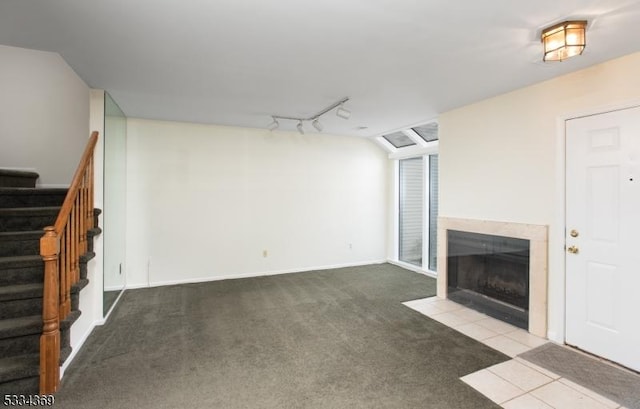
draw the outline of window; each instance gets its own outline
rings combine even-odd
[[[399,174],[398,255],[398,260],[433,272],[437,271],[437,228],[438,206],[438,156],[434,154],[422,157],[399,160]],[[427,253],[423,258],[423,252]]]
[[[438,207],[438,155],[429,155],[429,187],[429,218],[428,222],[429,238],[429,257],[428,268],[432,271],[437,271],[437,229]]]
[[[408,136],[402,132],[396,132],[391,134],[385,135],[382,137],[385,139],[396,148],[400,148],[403,147],[416,145],[416,143]]]
[[[422,266],[423,228],[423,158],[416,158],[401,160],[399,166],[399,260],[413,265]]]
[[[424,125],[418,126],[411,129],[417,134],[426,142],[433,142],[438,140],[438,123],[430,123]]]
[[[395,221],[394,242],[396,253],[392,256],[397,261],[417,267],[422,271],[437,272],[437,224],[439,203],[438,194],[438,161],[439,127],[436,120],[430,122],[411,126],[376,137],[376,142],[389,153],[389,157],[397,165],[394,198],[397,213]]]

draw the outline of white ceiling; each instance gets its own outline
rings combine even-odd
[[[128,116],[264,128],[271,122],[270,114],[307,118],[344,96],[352,98],[345,106],[353,112],[350,121],[337,118],[332,112],[322,117],[325,133],[374,136],[435,119],[438,114],[463,105],[640,50],[640,0],[268,0],[0,0],[0,44],[58,52],[91,87],[107,90]],[[542,27],[574,18],[588,18],[587,48],[582,56],[560,63],[543,63],[539,37]],[[281,129],[295,130],[295,123],[281,122]]]

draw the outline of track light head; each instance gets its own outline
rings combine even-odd
[[[323,128],[322,124],[319,122],[318,118],[315,118],[312,123],[313,127],[319,132],[322,132]]]
[[[337,109],[336,114],[339,117],[345,119],[349,119],[351,115],[351,112],[343,107],[343,104],[340,104],[340,107]]]
[[[272,131],[276,130],[279,126],[279,123],[276,118],[273,118],[273,122],[268,125],[268,129],[271,131]]]
[[[305,133],[303,128],[303,124],[301,120],[300,120],[297,126],[298,132],[302,135],[306,134]]]

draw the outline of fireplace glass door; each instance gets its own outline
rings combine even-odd
[[[526,329],[528,325],[529,295],[529,263],[530,245],[529,240],[467,232],[448,230],[447,235],[448,251],[447,263],[448,298],[494,317]]]

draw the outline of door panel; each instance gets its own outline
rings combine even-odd
[[[615,294],[615,284],[618,270],[616,266],[593,262],[589,262],[587,266],[586,277],[586,297],[589,302],[587,305],[587,321],[588,325],[597,326],[617,333],[617,327],[615,323],[616,299],[611,297],[601,296],[601,294],[610,295]]]
[[[618,241],[619,217],[619,166],[600,166],[587,169],[587,224],[588,231],[592,240],[614,243]]]
[[[566,124],[566,284],[566,342],[636,370],[640,370],[640,319],[640,298],[637,294],[640,284],[640,107],[570,120]]]

